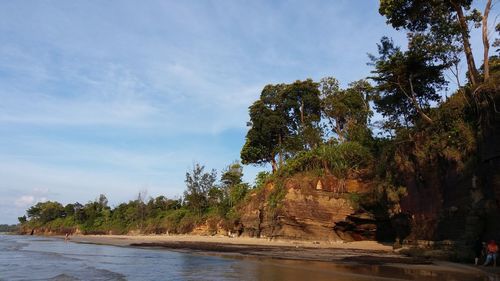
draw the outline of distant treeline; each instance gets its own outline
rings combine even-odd
[[[0,233],[13,233],[18,231],[19,227],[18,225],[14,225],[0,224]]]
[[[79,231],[85,234],[96,234],[103,233],[124,234],[133,231],[144,233],[186,233],[192,231],[194,227],[204,222],[208,223],[209,231],[215,231],[221,228],[231,228],[220,224],[234,224],[237,219],[234,207],[241,202],[250,188],[249,184],[242,182],[243,172],[240,163],[233,163],[224,170],[218,182],[216,170],[206,172],[203,165],[195,164],[191,171],[186,172],[186,189],[182,199],[170,199],[163,196],[148,199],[141,193],[136,199],[111,208],[105,195],[101,195],[96,200],[83,205],[78,203],[63,205],[58,202],[50,201],[38,203],[27,210],[27,215],[19,218],[22,225],[22,231],[29,232],[33,229],[43,229],[43,231],[61,233]]]

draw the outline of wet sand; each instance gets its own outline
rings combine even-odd
[[[252,257],[276,259],[308,261],[331,262],[338,264],[361,265],[384,265],[402,268],[409,268],[417,270],[442,271],[467,274],[474,273],[483,273],[488,275],[491,280],[500,280],[500,272],[499,268],[475,266],[418,258],[407,257],[394,252],[391,245],[386,245],[373,241],[364,241],[344,243],[339,242],[283,241],[271,241],[266,239],[250,238],[232,238],[225,236],[166,235],[76,235],[69,238],[72,242],[134,247],[166,249],[175,251],[223,256],[240,257]]]

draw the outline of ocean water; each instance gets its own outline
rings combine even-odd
[[[489,279],[476,274],[451,274],[437,271],[419,270],[386,266],[356,265],[341,265],[325,262],[292,261],[269,259],[245,258],[233,258],[205,255],[182,253],[164,250],[146,249],[74,243],[52,238],[29,236],[0,235],[0,280],[191,280],[274,280],[293,281],[312,280],[316,281],[331,280],[341,281],[374,280],[426,280],[453,281],[466,280],[481,281]]]

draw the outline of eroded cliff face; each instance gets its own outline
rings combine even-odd
[[[317,177],[297,176],[284,181],[281,186],[275,183],[271,183],[259,190],[253,191],[247,203],[241,209],[242,216],[240,222],[239,231],[241,235],[245,236],[278,239],[319,240],[323,241],[354,240],[372,239],[376,226],[372,217],[366,215],[366,220],[361,220],[353,224],[351,215],[356,217],[356,203],[349,197],[352,192],[361,193],[370,191],[370,184],[355,180],[347,180],[343,192],[339,191],[339,186],[343,186],[335,177]]]
[[[473,157],[459,161],[444,157],[426,158],[419,154],[419,145],[427,141],[417,139],[413,148],[405,150],[405,159],[411,164],[405,165],[400,163],[400,172],[407,190],[407,196],[403,198],[400,205],[403,212],[409,215],[411,230],[406,240],[434,240],[473,241],[479,237],[484,240],[495,239],[500,240],[500,114],[492,109],[487,120],[483,120],[481,136],[478,140],[478,150]],[[500,105],[500,100],[495,101]]]

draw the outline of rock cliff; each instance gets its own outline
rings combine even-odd
[[[373,239],[376,228],[373,217],[368,215],[358,221],[359,214],[356,214],[357,206],[353,195],[370,191],[370,184],[356,180],[347,180],[343,192],[338,191],[339,181],[332,176],[320,177],[311,177],[299,175],[285,180],[281,183],[270,183],[258,190],[253,191],[247,203],[241,209],[242,215],[238,231],[244,236],[280,239],[320,240],[327,241]]]

